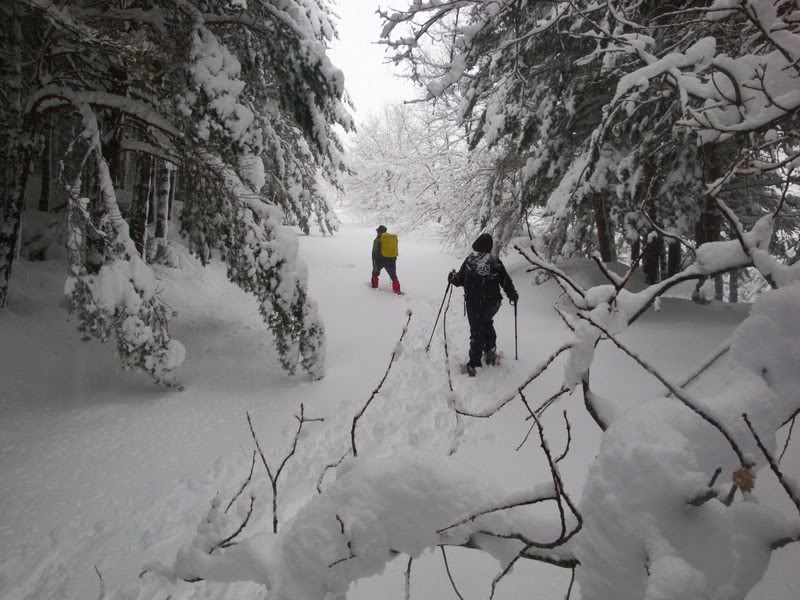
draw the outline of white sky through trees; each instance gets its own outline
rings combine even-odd
[[[376,112],[386,103],[414,98],[420,93],[409,81],[393,76],[396,71],[392,64],[385,64],[385,46],[376,43],[379,38],[382,26],[381,19],[376,13],[379,7],[387,8],[387,0],[337,0],[336,11],[340,18],[338,22],[339,39],[335,41],[331,53],[332,63],[344,71],[346,88],[355,106],[355,118],[358,123],[363,122],[370,113]],[[397,8],[403,4],[403,0],[395,0],[390,6]]]

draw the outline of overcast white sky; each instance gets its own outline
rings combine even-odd
[[[335,43],[331,51],[331,57],[334,64],[344,71],[346,88],[356,106],[355,118],[357,123],[363,122],[370,113],[379,110],[385,103],[413,98],[420,93],[411,83],[393,76],[394,68],[391,64],[384,64],[385,46],[374,43],[379,39],[382,26],[380,18],[375,12],[379,6],[384,7],[403,8],[409,0],[338,0],[335,9],[340,18],[338,23],[339,39]]]

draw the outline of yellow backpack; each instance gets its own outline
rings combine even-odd
[[[381,256],[387,258],[394,258],[398,257],[398,237],[396,234],[388,233],[383,233],[380,238],[381,246]]]

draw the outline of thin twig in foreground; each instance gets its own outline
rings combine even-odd
[[[273,533],[277,533],[278,523],[277,509],[278,481],[283,470],[289,459],[295,454],[299,438],[301,434],[304,424],[308,422],[321,422],[325,420],[321,418],[306,419],[304,415],[304,404],[300,403],[301,413],[299,417],[295,415],[295,417],[298,421],[298,427],[293,438],[292,447],[279,466],[274,475],[266,459],[256,435],[249,412],[246,413],[249,429],[259,455],[266,470],[271,483],[272,493]]]
[[[762,453],[779,482],[795,506],[800,514],[800,495],[794,487],[786,478],[778,465],[767,449],[763,444],[760,438],[756,432],[747,414],[743,412],[742,416],[756,442],[759,449]]]
[[[101,573],[96,565],[94,565],[94,569],[97,575],[99,582],[99,587],[98,600],[104,600],[106,593],[105,584]]]
[[[397,345],[391,355],[389,363],[383,377],[376,388],[373,391],[370,397],[365,404],[353,419],[351,430],[351,444],[352,452],[354,457],[358,456],[356,441],[356,429],[358,421],[363,415],[375,397],[379,392],[388,376],[397,354],[397,350],[403,339],[408,329],[409,324],[413,314],[409,311],[407,320],[400,337]]]
[[[725,438],[737,457],[741,466],[746,469],[752,466],[747,460],[732,435],[723,427],[721,423],[701,408],[688,396],[686,392],[670,382],[658,371],[642,359],[623,344],[606,328],[592,319],[589,315],[579,313],[578,317],[587,321],[607,336],[616,346],[657,379],[679,400],[687,407],[720,432]]]
[[[791,421],[790,427],[784,445],[783,449],[778,459],[778,464],[780,464],[788,448],[792,435],[794,426],[798,415],[796,413]]]
[[[226,548],[233,545],[232,540],[234,539],[244,530],[248,523],[253,512],[255,497],[251,495],[249,509],[243,521],[237,529],[236,531],[216,544],[209,552],[209,554],[220,548]]]
[[[460,600],[464,600],[463,596],[459,591],[457,587],[451,572],[448,561],[446,553],[444,546],[440,546],[440,548],[442,555],[446,571],[451,584],[454,591]]]
[[[227,513],[236,500],[238,499],[252,479],[253,471],[254,473],[255,460],[257,452],[258,451],[254,450],[252,456],[251,466],[247,477],[238,491],[232,498],[226,507],[224,512]]]
[[[413,561],[413,557],[409,556],[407,567],[405,573],[405,600],[411,600],[411,570]]]
[[[558,456],[555,460],[556,464],[565,458],[568,453],[570,448],[571,438],[571,428],[566,409],[563,412],[567,435],[567,439],[566,446],[562,454]]]

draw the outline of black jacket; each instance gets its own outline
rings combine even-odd
[[[458,272],[453,275],[450,280],[452,284],[459,287],[463,285],[465,292],[465,298],[468,306],[479,307],[499,306],[502,300],[500,291],[501,287],[511,301],[516,302],[518,296],[512,281],[500,259],[487,253],[473,252],[465,260]]]
[[[380,235],[378,235],[373,242],[372,253],[372,261],[373,265],[381,265],[385,260],[381,253],[381,244]]]

